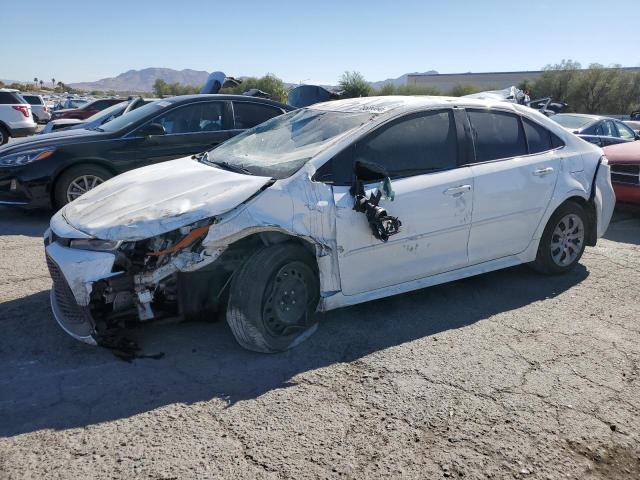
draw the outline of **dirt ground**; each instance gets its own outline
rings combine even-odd
[[[189,323],[145,326],[130,333],[149,354],[164,352],[163,359],[138,359],[128,364],[105,350],[76,343],[55,324],[48,307],[50,281],[44,261],[41,236],[49,216],[0,208],[0,479],[48,478],[182,479],[187,478],[416,478],[639,479],[640,471],[640,216],[617,213],[605,239],[586,251],[581,266],[565,277],[543,277],[522,266],[324,314],[320,329],[311,339],[286,354],[264,355],[241,350],[224,323]]]

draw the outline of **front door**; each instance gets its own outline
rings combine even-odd
[[[232,133],[227,124],[226,102],[218,101],[198,102],[180,106],[147,122],[161,124],[165,131],[165,135],[156,135],[146,136],[136,132],[144,132],[145,124],[130,134],[117,149],[115,153],[118,157],[125,158],[129,161],[128,168],[134,168],[187,156],[209,150],[231,137]]]
[[[520,253],[528,247],[552,197],[560,167],[560,155],[555,151],[551,133],[540,125],[511,113],[489,110],[468,110],[475,149],[476,163],[471,166],[474,180],[474,204],[468,250],[470,265]]]
[[[473,179],[470,167],[457,168],[458,148],[456,128],[451,110],[442,110],[415,114],[387,123],[353,146],[353,160],[383,167],[392,179],[394,200],[381,200],[380,205],[392,216],[398,217],[402,224],[400,231],[384,242],[375,238],[364,214],[353,210],[354,199],[349,186],[334,186],[338,255],[342,290],[345,295],[352,295],[394,285],[462,267],[467,264],[467,243],[469,234],[473,194]],[[379,181],[375,180],[365,184],[365,193],[370,194],[377,188]]]

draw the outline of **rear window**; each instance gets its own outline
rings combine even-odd
[[[518,116],[504,112],[472,110],[468,110],[469,119],[471,124],[476,156],[476,162],[481,162],[514,157],[527,154],[527,147],[523,130]]]
[[[13,92],[0,92],[0,104],[20,104],[27,103],[20,96]]]
[[[43,103],[40,97],[31,95],[22,95],[22,96],[29,104],[34,105],[42,105]]]
[[[551,119],[567,129],[573,129],[577,130],[582,128],[595,120],[591,117],[577,115],[563,114],[559,114],[551,117]]]
[[[246,129],[251,128],[283,113],[280,109],[275,107],[261,104],[245,102],[233,102],[235,125],[235,129]]]
[[[533,154],[548,151],[554,149],[551,134],[547,129],[525,118],[522,119],[529,150],[529,153]]]

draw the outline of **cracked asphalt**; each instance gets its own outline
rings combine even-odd
[[[617,212],[605,239],[586,251],[580,267],[563,277],[543,277],[522,266],[328,313],[314,337],[286,354],[264,355],[241,350],[224,323],[191,323],[147,325],[129,333],[149,354],[164,352],[161,360],[139,359],[127,364],[105,350],[77,343],[58,328],[48,310],[49,277],[45,266],[41,238],[48,214],[0,209],[0,479],[124,478],[129,479],[238,478],[424,478],[639,479],[640,471],[640,215]]]

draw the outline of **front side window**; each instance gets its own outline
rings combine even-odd
[[[164,127],[166,134],[177,134],[196,133],[218,131],[223,129],[223,114],[224,106],[223,102],[201,102],[179,107],[151,121],[160,124]]]
[[[282,114],[282,111],[278,108],[271,106],[261,104],[245,102],[234,102],[233,103],[235,126],[236,129],[249,129],[274,117]]]
[[[509,158],[527,154],[527,147],[523,130],[518,116],[505,112],[477,110],[467,110],[471,126],[476,156],[476,162],[482,162]]]
[[[355,160],[375,164],[384,168],[391,177],[402,177],[449,169],[456,167],[458,153],[456,131],[452,113],[448,111],[435,111],[411,116],[381,127],[374,134],[357,144]]]
[[[522,118],[525,133],[528,145],[528,150],[530,154],[540,153],[554,149],[553,145],[551,133],[545,128],[525,118]]]
[[[116,132],[131,126],[137,122],[145,118],[171,106],[174,102],[169,99],[151,102],[137,109],[128,112],[102,125],[100,128],[105,131],[112,132]]]
[[[268,176],[277,179],[287,178],[297,171],[308,161],[349,133],[370,121],[377,114],[371,113],[362,113],[338,112],[310,109],[301,109],[278,116],[242,133],[209,152],[207,157],[203,157],[202,162],[213,164],[224,164],[254,175]]]

